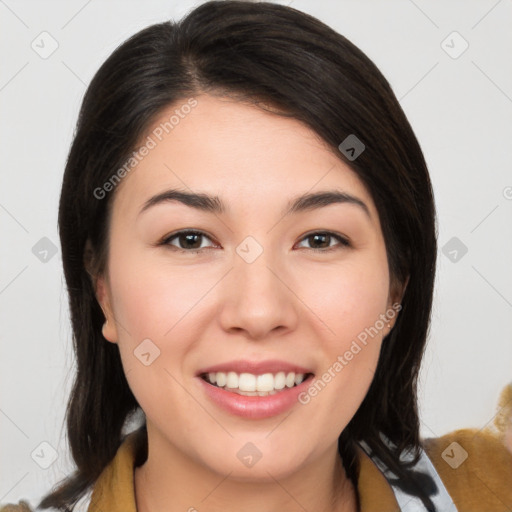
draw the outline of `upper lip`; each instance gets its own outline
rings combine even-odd
[[[280,360],[273,359],[273,360],[260,361],[238,360],[230,361],[207,367],[201,369],[197,372],[197,376],[208,373],[224,372],[226,373],[230,371],[240,374],[243,373],[249,373],[257,375],[268,373],[277,373],[281,371],[288,373],[291,372],[303,374],[313,373],[311,370],[299,365]]]

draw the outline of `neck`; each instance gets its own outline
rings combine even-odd
[[[304,510],[314,510],[320,512],[357,512],[356,492],[344,469],[336,445],[322,457],[292,473],[275,478],[269,470],[266,478],[250,480],[233,476],[231,471],[225,475],[217,473],[204,465],[192,460],[176,448],[166,443],[164,450],[159,443],[148,444],[148,458],[144,464],[136,468],[134,478],[137,512],[196,512],[207,509],[211,512],[237,512],[242,509],[246,512],[280,512],[284,510],[291,512],[304,512]]]

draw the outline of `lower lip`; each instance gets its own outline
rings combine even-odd
[[[207,396],[216,404],[229,413],[246,418],[253,419],[259,419],[273,417],[286,411],[298,403],[298,395],[307,389],[315,375],[311,375],[300,384],[291,388],[288,388],[273,395],[263,396],[246,396],[224,390],[207,382],[202,377],[197,377],[202,384]]]

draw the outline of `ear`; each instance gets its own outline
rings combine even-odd
[[[109,341],[115,343],[117,342],[117,331],[111,304],[111,296],[108,283],[108,279],[101,273],[99,273],[96,263],[96,255],[91,242],[89,238],[87,238],[84,249],[84,253],[83,260],[85,268],[90,277],[96,297],[105,317],[105,322],[102,329],[103,336]]]
[[[391,305],[395,303],[401,303],[410,279],[410,276],[408,275],[403,283],[399,283],[395,281],[391,283],[389,296],[388,305]]]
[[[97,277],[95,284],[95,290],[97,299],[103,311],[106,320],[102,328],[102,333],[105,339],[113,343],[117,343],[118,337],[117,328],[111,305],[111,296],[107,279],[102,275]]]
[[[410,276],[408,275],[404,283],[400,284],[392,283],[389,296],[388,301],[387,307],[393,309],[393,304],[401,304],[405,293],[405,291],[408,285]],[[399,317],[397,313],[392,320],[391,318],[389,322],[391,325],[391,330]]]

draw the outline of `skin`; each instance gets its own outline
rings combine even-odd
[[[355,491],[343,469],[337,449],[337,439],[362,402],[373,378],[383,337],[390,333],[387,323],[314,399],[272,418],[253,420],[231,415],[210,402],[195,374],[200,368],[234,359],[282,359],[308,367],[320,377],[349,347],[358,334],[378,320],[404,294],[391,293],[388,263],[378,214],[370,194],[357,176],[313,131],[295,119],[287,119],[228,98],[199,95],[197,106],[124,178],[115,193],[110,229],[108,271],[96,281],[97,296],[107,319],[102,335],[110,342],[117,343],[129,385],[147,417],[149,450],[147,461],[135,470],[136,505],[141,512],[198,510],[221,511],[355,511]],[[139,215],[142,206],[152,195],[176,187],[219,196],[229,208],[225,214],[204,213],[177,202],[156,205]],[[371,219],[358,206],[340,203],[283,217],[280,213],[290,199],[303,193],[338,189],[359,197],[369,208]],[[249,235],[263,247],[263,253],[250,265],[236,253],[236,247]],[[147,367],[132,352],[147,337],[160,349],[160,355]],[[263,453],[261,459],[249,469],[235,455],[249,441]],[[176,237],[166,245],[157,245],[165,236],[184,229],[202,230],[207,234],[191,242]],[[332,236],[316,241],[305,234],[332,231],[349,239],[348,248]],[[149,132],[170,117],[177,105],[171,106],[155,121]],[[203,247],[200,253],[184,253],[192,247]]]

